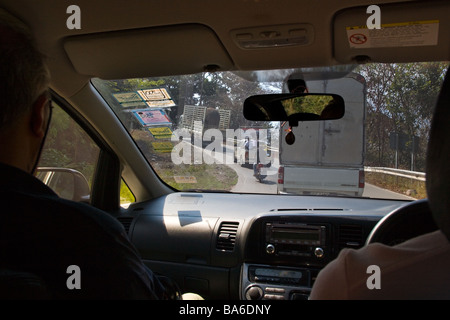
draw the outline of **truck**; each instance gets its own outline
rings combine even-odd
[[[192,134],[192,138],[196,137],[198,139],[202,141],[203,148],[204,147],[211,142],[208,141],[203,141],[203,135],[206,130],[211,129],[217,129],[224,133],[229,128],[230,122],[231,110],[228,110],[203,106],[185,105],[183,114],[182,115],[181,128],[187,129]],[[225,134],[223,134],[224,138]]]
[[[332,93],[341,95],[345,102],[345,114],[341,119],[324,121],[299,122],[298,126],[290,128],[288,123],[280,125],[279,161],[277,192],[291,194],[331,195],[362,196],[364,188],[364,165],[365,145],[364,132],[366,101],[365,79],[360,75],[352,72],[341,78],[331,79],[305,79],[308,92],[313,93]],[[286,135],[291,130],[295,137],[295,143],[289,145],[285,140]]]

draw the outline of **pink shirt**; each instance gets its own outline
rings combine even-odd
[[[369,245],[358,250],[350,249],[343,249],[335,260],[329,263],[319,274],[313,286],[310,298],[312,300],[324,299],[328,300],[349,299],[450,299],[450,243],[441,231],[436,231],[412,239],[392,247],[376,243]],[[374,271],[369,266],[378,266],[378,271]]]

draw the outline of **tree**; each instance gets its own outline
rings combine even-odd
[[[366,81],[366,104],[367,108],[366,113],[366,162],[371,165],[382,166],[387,165],[388,161],[386,151],[389,147],[386,143],[389,137],[389,133],[392,129],[392,125],[387,110],[387,94],[390,83],[393,76],[392,69],[387,65],[380,64],[376,65],[369,64],[361,66],[359,71],[364,77]]]
[[[419,147],[421,152],[416,156],[416,170],[423,171],[425,163],[425,153],[432,112],[447,68],[447,64],[438,62],[427,62],[425,63],[383,64],[369,64],[361,66],[358,71],[365,77],[367,85],[367,113],[366,132],[367,150],[366,159],[367,164],[377,166],[389,166],[393,165],[394,151],[389,148],[389,134],[396,133],[402,133],[412,137],[419,137],[420,141]],[[399,152],[399,166],[407,169],[411,168],[411,155],[409,150]]]
[[[54,101],[54,108],[48,132],[39,164],[42,167],[57,167],[70,168],[78,170],[91,182],[100,149],[81,127],[60,107]]]

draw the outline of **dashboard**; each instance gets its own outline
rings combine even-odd
[[[207,299],[232,299],[255,300],[263,299],[286,300],[307,299],[317,274],[325,265],[336,257],[342,248],[358,248],[363,246],[370,232],[380,219],[390,212],[408,203],[408,201],[359,198],[219,193],[185,193],[181,192],[167,195],[148,202],[132,204],[117,215],[127,231],[131,241],[139,251],[145,264],[156,273],[171,277],[177,282],[183,292],[195,292]]]
[[[264,215],[255,220],[247,236],[248,237],[241,281],[241,297],[248,300],[270,299],[283,300],[295,300],[308,299],[310,290],[319,271],[329,262],[336,257],[340,250],[345,247],[354,248],[359,248],[363,246],[368,235],[380,218],[373,216],[339,216],[335,213],[323,214],[318,215],[305,213],[301,211],[290,211],[290,215]]]

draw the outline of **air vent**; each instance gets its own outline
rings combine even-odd
[[[119,222],[123,225],[127,234],[128,234],[129,231],[134,217],[118,217]]]
[[[364,243],[363,231],[362,226],[358,225],[339,225],[338,241],[340,249],[345,248],[354,248],[356,249],[362,247]]]
[[[219,228],[218,233],[216,245],[216,249],[222,251],[233,251],[235,246],[236,238],[237,231],[239,224],[238,222],[222,222]]]

